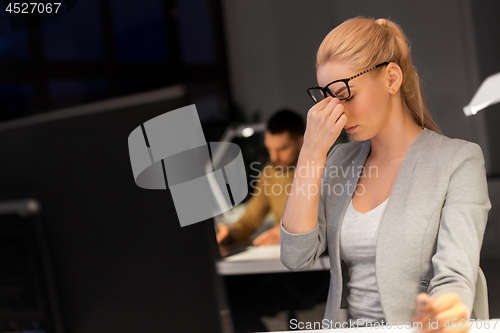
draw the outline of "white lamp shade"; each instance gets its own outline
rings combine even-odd
[[[466,116],[474,115],[479,111],[493,104],[500,102],[500,73],[498,73],[488,77],[481,85],[469,104],[464,107],[464,112]]]

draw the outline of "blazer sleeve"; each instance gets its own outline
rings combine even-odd
[[[318,220],[314,229],[306,233],[298,234],[292,234],[285,230],[281,218],[280,227],[280,255],[283,265],[292,271],[306,270],[312,268],[315,264],[317,259],[325,250],[327,246],[327,234],[326,229],[327,223],[325,202],[327,193],[320,191],[318,211]],[[332,155],[340,144],[337,144],[332,148],[327,157],[326,165],[329,165],[333,159]],[[321,182],[321,188],[327,180],[325,176],[329,173],[325,171],[329,168],[325,167]]]
[[[434,271],[434,275],[429,284],[428,294],[433,298],[446,293],[454,293],[458,294],[462,303],[468,307],[470,317],[475,294],[475,286],[478,274],[480,253],[489,211],[491,207],[491,203],[489,199],[483,153],[479,145],[472,142],[466,142],[456,152],[451,163],[450,176],[448,187],[441,213],[440,224],[438,232],[436,250],[432,258],[432,263]]]

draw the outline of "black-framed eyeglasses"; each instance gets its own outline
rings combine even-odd
[[[335,80],[324,87],[314,87],[307,89],[307,92],[316,104],[317,103],[324,99],[329,95],[340,100],[345,100],[351,98],[351,93],[350,88],[348,84],[349,81],[364,74],[381,66],[390,64],[388,62],[384,62],[362,72],[350,77],[346,79]]]

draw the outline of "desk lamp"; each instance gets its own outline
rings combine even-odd
[[[256,123],[254,124],[243,124],[236,126],[231,126],[227,127],[220,141],[223,142],[231,142],[233,138],[237,137],[241,137],[246,138],[250,137],[256,132],[264,132],[266,128],[265,123]],[[228,149],[230,145],[220,145],[216,150],[212,152],[212,161],[215,168],[221,161],[224,155]]]
[[[255,123],[251,124],[231,125],[227,127],[221,139],[219,144],[210,146],[216,148],[212,150],[212,164],[209,160],[206,165],[207,174],[212,172],[212,167],[217,168],[223,158],[225,153],[231,148],[231,144],[229,144],[233,138],[238,137],[248,138],[256,132],[264,132],[267,126],[263,123]],[[222,212],[223,217],[231,207],[227,207],[227,203],[224,199],[222,192],[216,181],[209,178],[209,181],[216,200]]]
[[[497,73],[488,77],[481,85],[477,91],[469,104],[463,108],[466,116],[474,115],[479,111],[493,104],[500,102],[500,73]]]

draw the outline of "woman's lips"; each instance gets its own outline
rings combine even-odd
[[[357,124],[356,126],[352,126],[352,127],[345,128],[346,130],[346,132],[350,133],[351,132],[357,128]]]

